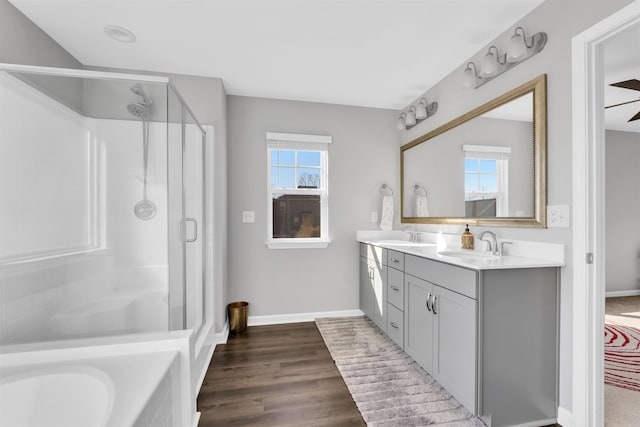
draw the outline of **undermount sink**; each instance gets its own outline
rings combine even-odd
[[[382,240],[378,243],[385,245],[391,246],[406,247],[424,247],[435,246],[435,244],[433,243],[419,242],[415,242],[400,240]]]
[[[486,260],[486,261],[493,260],[499,260],[501,257],[497,255],[487,254],[479,252],[474,251],[456,250],[446,250],[444,251],[438,252],[438,255],[463,259],[479,261]]]

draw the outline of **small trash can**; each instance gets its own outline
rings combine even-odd
[[[245,332],[247,328],[248,308],[248,302],[241,301],[239,302],[233,302],[228,304],[229,328],[231,333],[238,333]]]

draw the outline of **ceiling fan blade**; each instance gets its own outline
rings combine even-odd
[[[618,87],[623,88],[640,91],[640,80],[634,79],[630,79],[632,80],[628,80],[610,84],[610,86]]]
[[[629,122],[633,122],[631,121],[639,120],[640,118],[640,110],[639,112],[635,114],[632,118],[627,121]]]
[[[628,104],[640,101],[640,99],[636,99],[638,100],[634,100],[625,102],[612,105],[604,107],[606,109],[619,106]]]

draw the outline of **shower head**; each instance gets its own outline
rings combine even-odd
[[[140,83],[136,83],[135,85],[130,88],[131,92],[132,92],[137,95],[142,97],[144,101],[144,104],[151,104],[151,99],[147,97],[147,96],[141,84]]]
[[[131,115],[132,115],[137,118],[144,119],[146,119],[148,115],[149,111],[149,109],[147,104],[139,103],[131,103],[127,105],[127,109]]]

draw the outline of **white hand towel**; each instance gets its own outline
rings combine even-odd
[[[380,226],[381,230],[387,231],[392,230],[393,224],[394,204],[392,196],[384,196],[382,203],[382,210]]]
[[[416,198],[416,217],[428,217],[429,215],[428,203],[427,196],[425,195],[417,195]]]

